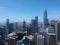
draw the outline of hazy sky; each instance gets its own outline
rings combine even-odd
[[[60,0],[0,0],[0,22],[5,22],[8,17],[10,20],[11,21],[19,21],[19,22],[23,20],[29,21],[33,18],[35,18],[33,17],[37,15],[39,17],[39,21],[40,21],[44,18],[43,17],[44,8],[48,9],[47,10],[49,20],[50,19],[60,19],[59,16],[60,18]]]

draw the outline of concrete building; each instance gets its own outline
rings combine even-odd
[[[44,36],[42,35],[37,35],[37,45],[44,45]]]
[[[5,39],[6,41],[6,45],[17,45],[17,39],[15,38],[10,37]]]
[[[55,24],[55,28],[56,38],[56,42],[57,44],[60,40],[60,21],[59,21]]]
[[[56,34],[54,33],[48,33],[47,36],[47,45],[56,45]]]
[[[56,34],[54,32],[54,28],[50,26],[47,28],[46,27],[47,37],[47,45],[56,45]]]
[[[54,33],[54,28],[50,26],[46,28],[46,32],[49,33]]]

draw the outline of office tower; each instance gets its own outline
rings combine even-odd
[[[39,33],[42,28],[42,23],[41,22],[38,26],[39,30]]]
[[[36,18],[31,20],[31,24],[33,32],[34,33],[38,32],[38,16],[36,16],[34,17]]]
[[[47,36],[47,44],[50,45],[56,45],[56,34],[54,33],[48,33]]]
[[[34,38],[33,39],[34,45],[37,45],[37,33],[35,33],[33,34]]]
[[[10,23],[9,25],[9,19],[7,19],[6,22],[6,33],[9,34],[9,27]]]
[[[27,31],[26,24],[25,20],[24,22],[23,20],[23,32]]]
[[[44,45],[44,36],[40,35],[37,35],[37,45]]]
[[[57,21],[56,25],[55,23],[55,28],[56,38],[56,42],[57,44],[60,40],[60,21]]]
[[[11,34],[14,30],[14,24],[12,23],[11,22],[9,27],[11,28],[9,29],[10,31]]]
[[[50,26],[46,28],[47,36],[47,44],[50,45],[56,45],[56,34],[54,32],[54,28]]]
[[[0,45],[6,45],[2,42],[4,41],[2,39],[0,35]]]
[[[30,35],[31,33],[32,32],[30,27],[27,27],[27,35]]]
[[[35,22],[36,26],[35,27],[37,28],[35,28],[37,31],[38,33],[38,16],[35,16],[35,20],[37,20]]]
[[[54,28],[50,26],[46,28],[46,32],[49,33],[54,33]]]
[[[15,22],[15,32],[18,32],[18,22]]]
[[[37,32],[35,29],[36,24],[35,26],[35,20],[33,18],[31,21],[32,31],[33,33]]]
[[[49,26],[49,21],[47,15],[47,10],[45,8],[43,16],[43,25],[44,29]]]
[[[33,40],[34,36],[32,35],[30,35],[26,38],[28,38],[28,43],[29,41],[28,45],[35,45]]]
[[[8,34],[6,38],[5,36],[5,45],[17,45],[17,38],[18,38],[15,32]]]
[[[50,22],[50,26],[53,27],[54,31],[55,34],[55,23],[57,23],[57,20],[51,20]]]
[[[42,31],[41,29],[39,34],[44,36],[44,45],[47,45],[47,35],[46,30],[42,29]]]
[[[23,32],[23,28],[20,24],[19,27],[19,32]]]
[[[8,37],[4,40],[6,41],[6,45],[17,45],[17,39],[13,37]]]
[[[31,23],[28,27],[27,25],[27,35],[31,35],[33,33],[32,29],[33,31]]]
[[[6,31],[5,33],[6,29],[3,27],[5,26],[1,27],[0,28],[0,35],[2,39],[4,39],[6,35]]]

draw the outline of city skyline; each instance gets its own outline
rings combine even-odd
[[[10,19],[11,22],[15,21],[19,21],[19,22],[24,20],[29,21],[35,17],[36,16],[40,17],[39,18],[39,21],[43,20],[43,16],[44,8],[48,9],[47,10],[47,13],[49,20],[52,19],[60,19],[59,16],[60,18],[59,13],[60,15],[59,11],[60,13],[60,5],[59,7],[60,2],[56,0],[45,0],[47,1],[41,0],[28,0],[30,1],[26,0],[0,0],[0,20],[1,18],[0,22],[5,22],[7,18]],[[58,16],[57,17],[57,15],[58,15]]]
[[[60,1],[58,0],[0,0],[0,45],[60,45]]]

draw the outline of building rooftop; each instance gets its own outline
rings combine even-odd
[[[7,35],[8,37],[12,36],[16,34],[14,31],[13,33],[11,33]]]
[[[39,31],[41,32],[45,32],[47,31],[43,29],[41,30]]]
[[[44,36],[42,35],[37,35],[37,38],[44,38]]]
[[[54,33],[48,33],[48,35],[57,35]]]
[[[31,40],[35,37],[31,35],[30,34],[27,38]]]

